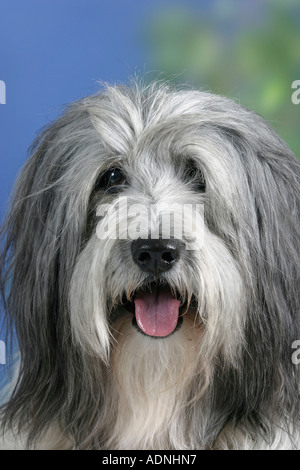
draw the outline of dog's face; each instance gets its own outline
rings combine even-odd
[[[89,116],[100,139],[97,171],[92,175],[82,174],[82,189],[94,179],[88,205],[87,235],[82,251],[77,259],[71,281],[70,299],[73,330],[79,342],[92,350],[109,344],[109,331],[116,330],[115,322],[125,315],[133,330],[153,338],[168,338],[172,333],[179,337],[182,323],[192,320],[190,328],[205,326],[202,339],[204,350],[216,349],[232,360],[236,360],[237,349],[242,344],[245,318],[245,274],[233,251],[234,244],[239,243],[238,230],[240,225],[248,222],[248,212],[252,207],[241,207],[239,194],[245,191],[246,174],[242,157],[234,147],[231,134],[221,126],[209,126],[201,116],[196,97],[190,108],[186,109],[185,94],[166,100],[162,109],[156,109],[154,103],[144,104],[144,115],[130,115],[130,107],[124,96],[119,96],[118,108],[112,106],[107,110],[109,117],[92,108]]]
[[[156,85],[145,88],[110,87],[103,93],[79,101],[41,135],[32,148],[32,154],[18,181],[13,209],[7,223],[7,253],[12,249],[12,288],[8,306],[17,329],[23,362],[19,396],[40,373],[32,399],[46,422],[51,403],[56,403],[58,421],[65,407],[77,410],[69,422],[83,422],[76,403],[97,401],[103,415],[103,395],[113,397],[117,387],[127,390],[124,411],[132,401],[132,381],[139,382],[141,400],[156,404],[161,389],[174,389],[173,404],[172,419],[184,412],[186,404],[205,399],[206,423],[214,418],[216,429],[201,427],[206,440],[214,439],[227,420],[259,415],[258,409],[276,409],[280,396],[282,403],[292,402],[297,390],[297,378],[288,359],[290,345],[299,337],[299,163],[291,152],[264,120],[227,99],[196,91],[173,91]],[[189,411],[190,442],[197,444],[196,430],[201,404]],[[101,367],[116,371],[115,376],[99,386],[98,377]],[[95,417],[90,411],[83,431],[87,435]],[[156,407],[156,419],[163,424],[166,414]],[[44,402],[45,383],[48,388],[49,403]],[[11,405],[13,411],[20,408],[18,400]],[[115,426],[123,429],[126,416]],[[111,426],[107,410],[106,427]],[[116,385],[108,391],[110,380]]]

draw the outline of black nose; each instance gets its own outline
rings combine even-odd
[[[178,261],[185,246],[184,243],[179,240],[170,240],[160,239],[156,240],[148,239],[137,239],[132,242],[131,249],[133,259],[136,264],[144,271],[153,273],[157,275],[161,272],[170,270],[177,261]]]

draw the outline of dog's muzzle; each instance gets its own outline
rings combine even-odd
[[[156,337],[165,337],[170,335],[181,325],[182,319],[179,315],[180,306],[180,302],[169,287],[159,282],[154,282],[151,286],[137,292],[134,299],[135,309],[134,325],[146,335]],[[159,279],[160,274],[170,270],[179,260],[185,248],[185,244],[179,240],[151,239],[138,239],[133,241],[131,247],[132,257],[135,263],[142,271],[146,272]]]

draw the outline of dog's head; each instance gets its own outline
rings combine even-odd
[[[41,403],[45,392],[59,405],[75,383],[76,373],[95,381],[95,371],[87,374],[85,368],[100,362],[109,363],[111,346],[122,324],[141,340],[159,343],[177,340],[194,329],[199,337],[196,360],[217,369],[220,384],[228,379],[232,386],[224,389],[218,406],[228,402],[228,414],[233,414],[233,400],[239,415],[257,408],[258,400],[265,406],[274,390],[288,402],[298,386],[290,357],[293,340],[300,338],[299,317],[299,270],[300,266],[299,219],[299,163],[289,149],[263,119],[228,99],[197,91],[173,91],[164,86],[134,87],[109,87],[102,93],[84,99],[70,106],[62,116],[45,130],[33,145],[30,157],[17,182],[12,209],[6,224],[6,246],[3,259],[10,255],[11,290],[6,304],[17,330],[22,359],[21,378],[12,406],[15,412],[22,401],[21,395],[31,388],[33,399]]]

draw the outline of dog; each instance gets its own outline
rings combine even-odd
[[[299,422],[299,368],[293,359],[293,344],[300,339],[299,302],[300,248],[299,186],[300,164],[292,152],[263,118],[227,98],[202,91],[175,87],[160,83],[145,84],[138,80],[126,85],[108,85],[97,93],[71,104],[58,119],[43,130],[31,147],[30,155],[17,181],[10,210],[3,229],[2,292],[7,319],[16,331],[20,353],[17,379],[10,397],[2,408],[3,446],[39,449],[156,449],[170,450],[251,449],[297,449],[300,445]]]

